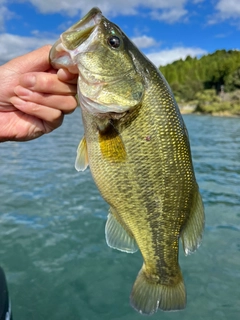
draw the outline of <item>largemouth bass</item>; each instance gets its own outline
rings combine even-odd
[[[144,262],[133,287],[130,299],[132,305],[139,313],[150,314],[156,312],[158,308],[166,311],[183,309],[186,304],[186,292],[178,260],[179,239],[181,238],[185,255],[191,253],[199,246],[204,226],[204,213],[202,201],[194,173],[187,130],[169,86],[160,72],[138,49],[121,30],[118,26],[106,19],[98,8],[93,8],[86,16],[62,34],[51,50],[50,59],[52,66],[57,69],[63,67],[79,74],[78,87],[78,96],[81,108],[85,134],[78,147],[76,163],[76,169],[82,171],[89,165],[93,178],[103,197],[110,206],[105,232],[107,244],[113,248],[132,253],[140,249]]]

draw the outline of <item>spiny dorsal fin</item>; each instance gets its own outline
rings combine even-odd
[[[108,218],[106,225],[105,230],[106,241],[109,247],[125,252],[132,253],[137,252],[138,248],[137,244],[134,238],[128,234],[128,233],[124,228],[117,220],[113,215],[113,214],[110,212],[114,210],[110,208]]]
[[[194,252],[199,246],[201,242],[203,230],[204,230],[204,209],[202,200],[198,188],[197,189],[194,195],[192,209],[190,213],[189,219],[181,234],[181,238],[185,255],[188,255]]]
[[[87,145],[85,137],[85,135],[80,142],[77,151],[77,155],[75,163],[75,167],[77,171],[83,171],[87,168],[88,164],[88,160]]]
[[[119,134],[112,124],[110,123],[105,129],[104,131],[99,131],[99,139],[100,147],[103,158],[111,162],[122,162],[126,160],[127,154],[126,156],[126,151],[122,140],[120,135]]]

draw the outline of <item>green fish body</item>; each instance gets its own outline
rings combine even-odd
[[[54,67],[79,68],[78,95],[82,112],[85,135],[79,145],[76,166],[77,170],[83,170],[89,165],[93,178],[103,197],[110,206],[108,218],[105,230],[107,244],[111,247],[126,252],[132,253],[140,249],[144,263],[133,286],[130,300],[133,307],[140,313],[149,314],[156,312],[158,308],[166,311],[183,309],[186,304],[186,292],[178,260],[178,250],[180,237],[186,255],[196,250],[200,243],[204,226],[204,213],[202,201],[194,173],[187,131],[170,88],[159,71],[134,45],[118,27],[103,17],[99,9],[94,8],[79,22],[64,33],[51,50],[50,59]]]

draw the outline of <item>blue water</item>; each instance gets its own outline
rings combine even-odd
[[[0,264],[5,270],[9,284],[14,316],[16,320],[34,319],[69,320],[135,320],[144,318],[129,306],[129,296],[132,285],[143,261],[140,254],[127,254],[109,248],[105,243],[104,229],[108,207],[101,197],[92,180],[89,169],[82,173],[76,172],[74,168],[76,149],[82,134],[82,128],[79,109],[74,114],[67,116],[63,126],[51,134],[27,143],[4,143],[0,145]],[[180,247],[180,261],[188,296],[187,308],[183,311],[169,313],[159,312],[150,319],[189,320],[203,320],[239,319],[240,307],[240,119],[188,115],[184,117],[190,135],[193,159],[197,178],[204,201],[206,214],[206,226],[202,245],[195,254],[185,257]]]

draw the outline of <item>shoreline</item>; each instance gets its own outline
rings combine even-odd
[[[181,114],[185,115],[190,114],[207,115],[223,117],[233,117],[237,118],[240,117],[240,114],[235,114],[228,111],[228,110],[216,112],[212,112],[206,113],[208,112],[202,112],[196,111],[197,107],[196,105],[189,105],[187,104],[185,105],[180,104],[178,105],[180,110]]]

